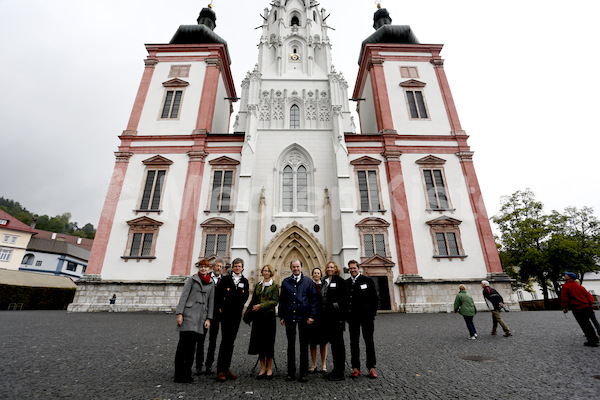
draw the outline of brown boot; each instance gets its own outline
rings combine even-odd
[[[226,373],[222,372],[220,372],[217,374],[216,381],[221,382],[225,382],[227,379]]]

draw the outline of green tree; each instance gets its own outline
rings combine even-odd
[[[532,277],[541,287],[543,292],[545,305],[548,303],[548,277],[550,273],[549,264],[547,258],[547,241],[550,236],[549,218],[543,212],[543,204],[535,199],[535,195],[529,188],[524,191],[518,191],[510,196],[503,198],[500,212],[491,219],[498,225],[501,234],[500,241],[502,247],[501,258],[505,270],[516,269],[519,282],[526,282]]]
[[[499,252],[503,268],[508,275],[517,280],[516,286],[527,288],[532,279],[541,286],[544,296],[544,301],[547,306],[550,283],[556,294],[560,289],[564,271],[572,271],[577,273],[582,281],[585,273],[600,270],[600,223],[593,213],[593,209],[586,207],[579,209],[575,207],[567,207],[563,214],[553,210],[548,216],[543,210],[543,204],[535,199],[535,195],[529,188],[503,198],[500,212],[491,219],[500,227]]]

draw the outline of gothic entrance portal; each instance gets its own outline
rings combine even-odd
[[[294,221],[279,232],[271,241],[265,250],[264,261],[261,265],[270,264],[274,270],[274,279],[279,285],[284,278],[288,277],[291,273],[289,266],[292,260],[297,259],[301,261],[303,266],[303,274],[310,277],[310,273],[314,267],[319,267],[323,269],[327,261],[325,257],[325,252],[323,247],[315,236],[307,229],[297,222]]]

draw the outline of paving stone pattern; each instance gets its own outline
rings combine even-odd
[[[319,374],[311,375],[309,383],[285,382],[286,360],[285,330],[279,325],[276,342],[277,377],[269,381],[254,379],[258,370],[252,371],[256,358],[247,354],[250,329],[243,322],[236,344],[232,369],[239,377],[236,381],[214,382],[214,375],[197,377],[193,384],[172,383],[174,354],[178,339],[174,315],[161,313],[68,313],[64,311],[1,311],[0,316],[0,399],[196,399],[203,398],[226,399],[507,399],[600,399],[600,348],[583,347],[584,337],[570,312],[566,318],[560,311],[532,312],[514,312],[502,315],[514,333],[514,337],[491,336],[491,313],[479,313],[474,319],[480,337],[471,341],[462,318],[456,314],[382,314],[377,316],[375,333],[379,379],[371,380],[363,376],[356,380],[347,379],[341,382],[325,382]],[[346,333],[347,356],[349,364],[349,341]],[[333,367],[329,354],[328,367]]]

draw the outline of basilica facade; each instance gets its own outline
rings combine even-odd
[[[262,265],[271,264],[279,281],[288,275],[290,260],[301,259],[305,275],[332,260],[344,268],[349,260],[357,260],[364,274],[373,278],[378,290],[381,309],[409,312],[445,312],[461,282],[479,293],[479,281],[486,279],[505,292],[510,290],[507,276],[503,274],[473,164],[473,154],[459,120],[441,58],[442,45],[421,44],[408,26],[394,25],[385,8],[374,13],[374,33],[357,46],[360,67],[353,89],[333,65],[325,11],[313,0],[274,1],[263,12],[257,63],[236,89],[229,66],[230,58],[226,41],[214,31],[217,17],[211,8],[202,9],[197,25],[181,25],[169,43],[146,45],[148,56],[130,120],[120,137],[115,166],[86,273],[79,286],[71,311],[96,311],[108,307],[108,297],[117,292],[122,310],[169,310],[175,307],[182,281],[195,271],[194,263],[201,259],[245,260],[245,275],[255,283]],[[354,121],[350,108],[356,109],[360,120]],[[232,112],[235,101],[240,101],[237,116]]]

